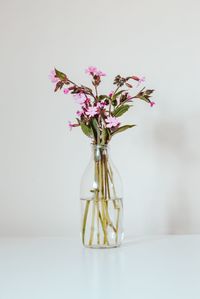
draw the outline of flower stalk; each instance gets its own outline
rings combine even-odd
[[[114,184],[113,175],[109,161],[106,147],[102,147],[94,147],[94,152],[93,157],[94,161],[94,169],[95,189],[91,190],[92,195],[90,200],[83,201],[83,205],[82,234],[82,240],[84,240],[84,245],[90,247],[114,247],[119,245],[120,241],[119,234],[120,234],[119,227],[119,223],[122,216],[122,204],[121,199],[117,197]],[[90,202],[90,205],[87,203]]]

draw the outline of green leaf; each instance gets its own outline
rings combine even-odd
[[[145,89],[145,93],[146,95],[150,95],[155,91],[153,90],[147,89],[146,91]]]
[[[99,98],[99,100],[110,99],[107,95],[100,95]]]
[[[118,133],[120,133],[126,130],[135,126],[137,125],[125,125],[120,127],[118,129],[112,133],[112,136]]]
[[[55,68],[56,77],[60,79],[61,80],[65,80],[67,77],[65,74],[59,71]]]
[[[92,135],[92,131],[90,127],[83,123],[81,123],[81,128],[83,132],[87,137],[91,137]]]
[[[110,133],[108,128],[103,128],[102,131],[101,140],[102,138],[102,143],[103,145],[107,143],[110,139]]]
[[[96,119],[97,118],[92,118],[90,124],[91,122],[91,126],[93,133],[93,134],[95,138],[98,142],[99,143],[100,132],[99,129],[98,123]]]
[[[113,115],[116,117],[119,117],[124,114],[124,113],[128,111],[128,109],[132,106],[128,105],[123,105],[118,107],[113,111]]]
[[[99,132],[99,128],[98,123],[96,119],[97,118],[93,118],[91,121],[92,125],[96,131],[98,134]]]
[[[127,90],[122,90],[118,92],[112,96],[112,101],[116,100],[116,98],[124,92]]]

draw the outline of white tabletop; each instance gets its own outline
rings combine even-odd
[[[58,238],[22,239],[0,239],[0,299],[74,299],[78,298],[82,299],[86,298],[91,299],[116,299],[120,298],[149,299],[200,299],[200,235],[189,235],[173,236],[158,236],[135,239],[124,241],[124,245],[119,248],[111,249],[87,249],[82,247],[79,240]]]

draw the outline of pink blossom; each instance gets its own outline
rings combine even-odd
[[[90,118],[91,117],[95,116],[98,112],[98,111],[97,107],[93,106],[94,107],[88,107],[87,111],[86,112],[86,116],[87,114]]]
[[[140,76],[137,86],[138,86],[142,83],[146,81],[144,80],[146,80],[144,76],[142,76],[141,78]]]
[[[143,76],[139,77],[135,76],[132,76],[131,78],[136,81],[138,81],[137,88],[141,83],[145,82],[145,77]]]
[[[113,95],[115,93],[113,92],[115,91],[111,91],[109,94],[110,99]]]
[[[155,102],[151,101],[149,102],[151,103],[149,103],[152,108],[155,104]]]
[[[139,81],[140,78],[137,76],[131,76],[132,79],[138,81]]]
[[[101,103],[99,101],[96,105],[97,108],[101,108]]]
[[[84,114],[84,111],[82,110],[78,111],[77,110],[76,115],[80,117]]]
[[[88,67],[85,71],[87,74],[94,76],[95,75],[101,77],[102,76],[106,76],[106,73],[101,71],[102,70],[99,70],[95,67],[93,66]]]
[[[85,100],[85,104],[88,105],[89,105],[91,100],[89,100],[91,99],[87,97]]]
[[[110,116],[105,119],[105,120],[107,124],[106,127],[110,128],[118,126],[120,124],[119,120],[115,117]]]
[[[102,76],[106,76],[106,73],[101,71],[102,70],[98,70],[96,73],[96,75],[101,77]]]
[[[51,70],[49,75],[49,79],[50,79],[52,83],[57,83],[59,80],[60,79],[56,77],[55,78],[56,74],[55,70]]]
[[[101,101],[103,102],[98,102],[96,106],[98,108],[102,109],[107,105],[105,101]]]
[[[75,125],[77,124],[72,124],[71,121],[68,121],[68,124],[67,124],[70,130],[71,131],[73,127],[77,126]]]
[[[85,71],[85,73],[86,73],[90,75],[95,75],[97,71],[97,68],[93,66],[88,67]]]
[[[63,91],[64,94],[68,94],[70,90],[68,88],[64,88]]]
[[[102,102],[101,103],[102,107],[106,107],[104,106],[109,105],[104,101]]]
[[[83,105],[85,102],[86,98],[84,94],[82,93],[77,93],[79,94],[75,94],[74,97],[74,98],[76,102],[77,103],[81,105]]]

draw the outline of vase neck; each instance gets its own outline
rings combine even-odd
[[[104,159],[106,157],[108,160],[109,152],[109,146],[107,145],[102,145],[92,144],[91,146],[93,159],[96,161],[98,161]]]

